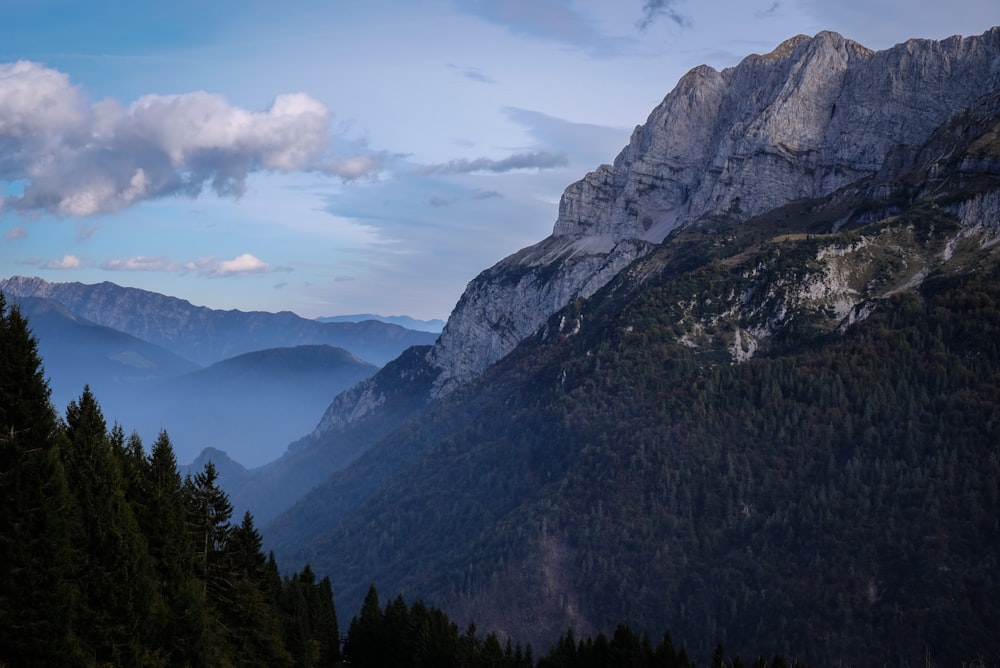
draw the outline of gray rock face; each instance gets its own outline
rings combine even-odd
[[[705,65],[691,70],[635,132],[612,166],[603,165],[564,191],[552,236],[501,261],[471,282],[452,314],[428,361],[441,370],[434,389],[437,396],[472,378],[512,350],[520,340],[534,332],[549,315],[575,299],[593,294],[618,272],[678,227],[718,220],[740,222],[800,198],[822,197],[878,172],[898,146],[922,146],[950,116],[997,87],[1000,82],[1000,27],[976,37],[954,37],[943,41],[913,40],[876,53],[831,32],[791,38],[767,55],[751,55],[735,67],[719,72]]]

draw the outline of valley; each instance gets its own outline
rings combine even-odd
[[[575,651],[572,638],[619,632],[617,640],[673,653],[662,632],[702,663],[720,649],[745,657],[792,656],[814,665],[997,665],[1000,656],[1000,242],[1000,27],[977,36],[911,41],[877,52],[830,32],[796,37],[723,71],[696,67],[663,99],[617,157],[566,188],[550,236],[499,261],[472,280],[439,334],[373,320],[358,323],[306,321],[293,315],[212,311],[169,297],[104,284],[86,287],[12,276],[0,288],[32,323],[58,409],[88,383],[111,421],[121,414],[124,429],[166,430],[189,474],[207,476],[261,528],[253,559],[268,554],[300,582],[320,573],[341,611],[362,610],[344,644],[345,652],[379,652],[378,634],[391,619],[433,624],[457,648],[460,634],[445,618],[472,622],[467,643],[515,666],[532,663],[503,640],[552,651],[549,666]],[[476,628],[493,638],[477,646]]]

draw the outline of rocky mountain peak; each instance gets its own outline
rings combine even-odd
[[[976,37],[954,37],[944,41],[912,40],[885,51],[872,51],[831,31],[788,39],[767,55],[753,55],[721,72],[705,65],[690,70],[638,128],[612,165],[603,165],[565,189],[551,238],[502,261],[469,284],[430,358],[442,370],[436,389],[441,394],[493,364],[543,323],[548,315],[574,299],[591,295],[624,267],[681,226],[717,222],[741,222],[796,200],[823,197],[877,173],[897,146],[921,146],[952,115],[995,88],[1000,74],[1000,27]]]
[[[440,397],[479,374],[543,325],[551,314],[574,300],[591,296],[634,260],[647,254],[675,230],[692,225],[738,224],[793,202],[824,198],[872,179],[907,150],[917,151],[953,116],[996,89],[1000,76],[1000,27],[974,37],[954,37],[941,41],[911,40],[884,51],[872,51],[832,31],[787,39],[768,54],[748,56],[736,66],[720,71],[702,65],[689,71],[638,128],[612,164],[602,165],[565,189],[551,236],[498,262],[471,281],[426,360],[436,377],[432,395]],[[897,184],[865,194],[888,201],[898,190]],[[993,199],[980,200],[965,209],[979,211]]]

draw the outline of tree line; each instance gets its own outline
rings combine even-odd
[[[308,566],[298,573],[282,576],[273,557],[262,553],[262,540],[249,512],[238,523],[212,463],[194,476],[181,477],[167,431],[162,431],[148,452],[137,434],[127,436],[119,424],[108,427],[97,399],[87,386],[60,418],[54,409],[35,340],[23,315],[0,294],[0,565],[0,666],[140,666],[332,665],[340,660],[340,639],[329,578],[318,579]]]
[[[239,522],[210,462],[197,474],[181,477],[168,433],[162,430],[148,452],[138,434],[127,435],[119,424],[108,426],[96,397],[87,386],[60,418],[53,406],[40,357],[26,318],[0,294],[0,565],[0,666],[374,666],[501,667],[510,668],[626,665],[683,668],[694,665],[682,649],[676,652],[667,634],[654,651],[648,639],[621,625],[610,639],[603,634],[577,642],[571,630],[536,664],[532,650],[492,632],[481,638],[472,623],[463,632],[443,611],[418,602],[409,607],[400,595],[382,607],[374,584],[342,639],[329,577],[318,578],[308,564],[298,573],[282,575],[273,554],[264,554],[261,535],[248,511]],[[738,659],[727,663],[719,648],[713,665],[742,665]],[[777,657],[773,664],[759,659],[754,666],[784,665]]]

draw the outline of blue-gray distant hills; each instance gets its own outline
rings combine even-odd
[[[385,316],[374,314],[352,314],[348,315],[326,316],[315,319],[320,322],[362,322],[370,320],[398,325],[411,330],[427,332],[440,333],[446,322],[440,319],[422,320],[413,318],[409,316]]]
[[[374,374],[379,368],[362,361],[343,349],[327,345],[301,345],[250,352],[219,362],[209,367],[157,383],[149,392],[159,400],[137,408],[132,414],[141,417],[149,432],[158,432],[156,420],[163,420],[182,462],[189,461],[205,448],[221,449],[246,467],[259,466],[280,457],[288,444],[313,428],[319,415],[337,394]]]
[[[435,333],[410,330],[398,325],[370,320],[359,322],[321,322],[304,318],[287,311],[277,313],[218,310],[192,304],[185,300],[135,288],[122,287],[110,282],[95,284],[69,283],[50,283],[40,278],[17,276],[0,280],[0,290],[13,297],[43,297],[61,304],[74,313],[97,324],[113,328],[159,346],[203,366],[247,352],[272,348],[309,344],[325,344],[343,348],[364,361],[380,366],[395,358],[408,347],[433,343],[437,337]]]
[[[127,432],[135,430],[149,443],[162,428],[168,430],[180,462],[191,462],[205,447],[223,450],[246,467],[260,466],[279,457],[288,445],[313,429],[319,417],[337,394],[374,374],[385,357],[395,357],[412,345],[432,340],[437,336],[375,321],[359,323],[319,323],[288,313],[249,313],[207,309],[176,298],[110,284],[51,283],[35,278],[0,279],[0,289],[21,307],[39,343],[55,406],[61,412],[89,384],[110,422],[119,422]]]

